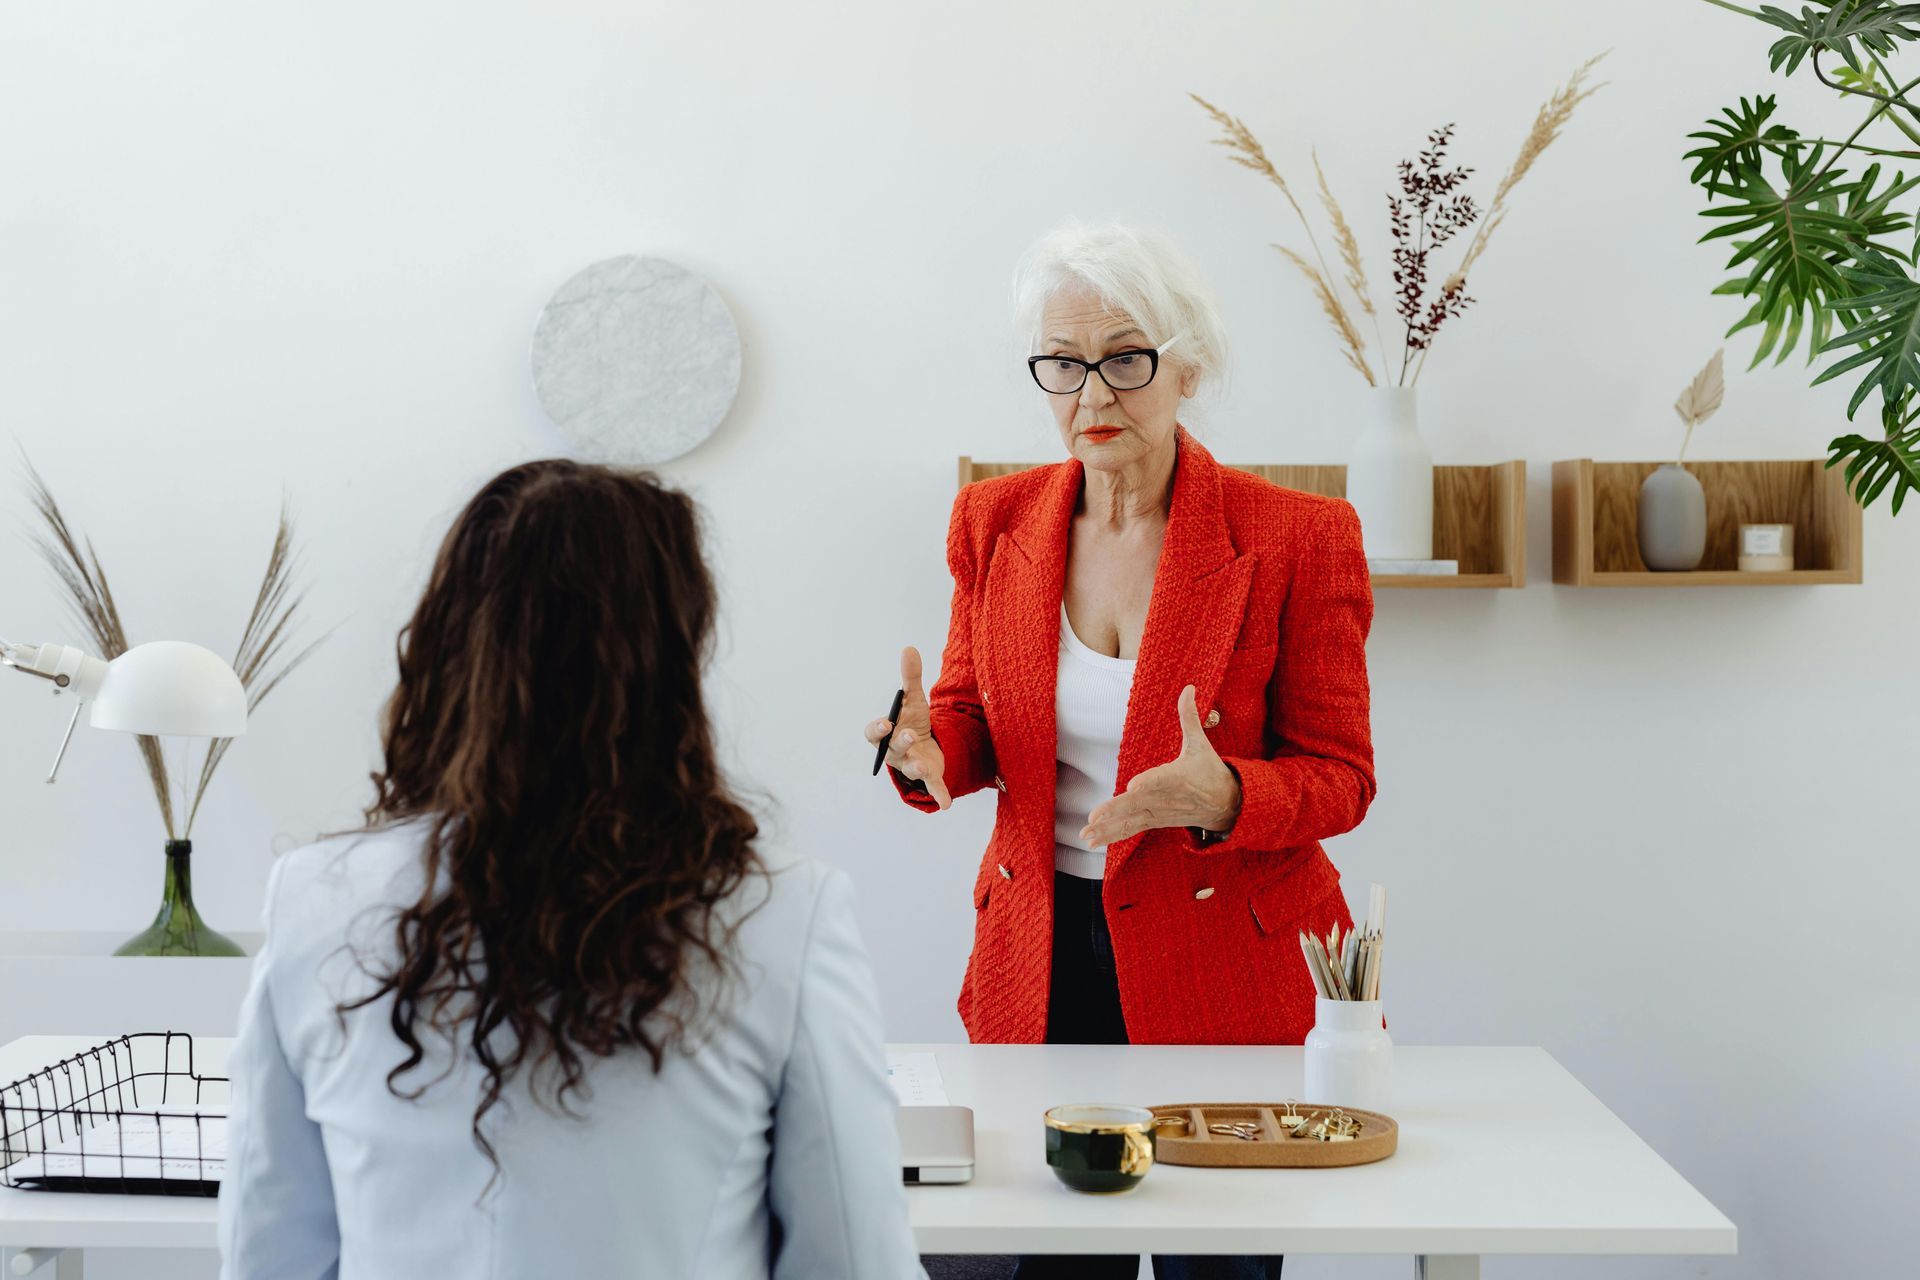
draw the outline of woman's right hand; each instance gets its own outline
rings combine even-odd
[[[922,682],[922,665],[918,650],[909,645],[901,655],[901,685],[904,695],[897,728],[884,717],[874,720],[866,727],[865,736],[869,746],[877,746],[891,731],[893,735],[884,763],[909,779],[923,782],[941,810],[950,808],[951,797],[944,781],[944,756],[932,733],[930,706]]]

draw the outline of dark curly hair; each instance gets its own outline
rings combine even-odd
[[[386,1078],[396,1096],[417,1099],[434,1081],[402,1087],[401,1078],[424,1062],[423,1035],[430,1030],[483,1065],[487,1079],[472,1121],[473,1140],[499,1169],[481,1122],[522,1070],[538,1085],[549,1067],[555,1106],[582,1087],[588,1061],[637,1045],[659,1070],[669,1049],[687,1046],[702,1012],[691,979],[694,968],[726,972],[728,935],[715,906],[762,868],[754,848],[757,826],[719,771],[701,693],[701,672],[711,648],[716,592],[700,551],[696,505],[646,474],[568,461],[535,461],[506,470],[474,496],[443,541],[424,595],[397,641],[399,682],[385,709],[384,760],[366,816],[370,828],[423,821],[425,888],[394,926],[399,955],[371,994],[341,1006],[341,1013],[393,996],[390,1021],[407,1054]]]

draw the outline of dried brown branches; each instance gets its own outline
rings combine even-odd
[[[1424,298],[1429,256],[1479,216],[1470,194],[1456,190],[1473,171],[1467,166],[1446,166],[1446,152],[1455,126],[1448,124],[1428,135],[1428,147],[1420,152],[1417,161],[1402,160],[1398,166],[1401,195],[1388,197],[1390,228],[1395,244],[1392,251],[1397,311],[1405,323],[1406,336],[1398,382],[1404,386],[1412,353],[1426,349],[1445,320],[1460,314],[1473,300],[1460,289],[1443,289],[1431,300]]]

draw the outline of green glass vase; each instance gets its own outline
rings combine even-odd
[[[230,939],[206,926],[194,905],[191,890],[191,860],[192,844],[190,840],[169,840],[166,845],[166,869],[162,903],[151,925],[145,930],[127,941],[113,953],[117,956],[206,956],[237,957],[245,955],[244,949]]]

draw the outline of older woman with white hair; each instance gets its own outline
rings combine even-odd
[[[902,653],[903,706],[897,719],[868,725],[907,804],[932,812],[975,790],[994,789],[998,816],[973,889],[977,931],[958,1006],[973,1042],[1299,1044],[1313,1022],[1314,996],[1296,934],[1352,924],[1335,872],[1319,842],[1357,826],[1375,793],[1364,648],[1373,606],[1358,521],[1346,502],[1281,488],[1220,463],[1179,423],[1181,405],[1222,369],[1225,336],[1211,293],[1192,264],[1164,237],[1124,227],[1067,227],[1041,240],[1020,264],[1014,289],[1033,382],[1054,417],[1068,460],[964,486],[954,504],[946,551],[955,586],[941,671],[929,697],[915,648]],[[1155,1258],[1157,1277],[1277,1276],[1279,1259]],[[1138,1260],[1026,1258],[1018,1277],[1132,1275]]]

